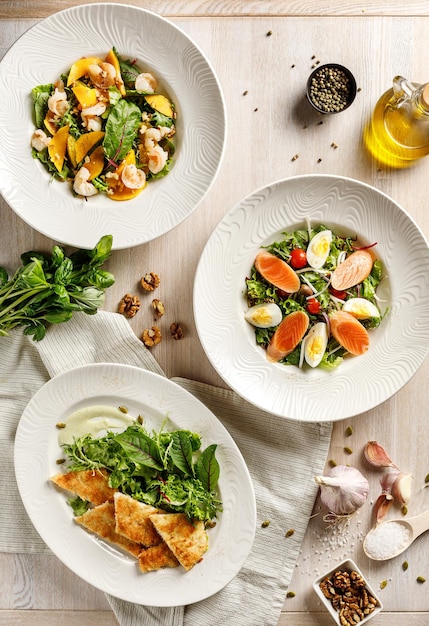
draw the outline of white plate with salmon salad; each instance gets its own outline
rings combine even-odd
[[[417,371],[428,352],[429,320],[429,289],[426,276],[429,259],[428,242],[411,216],[391,198],[369,185],[349,178],[327,175],[304,175],[277,181],[255,191],[230,210],[220,222],[206,243],[198,265],[194,285],[194,313],[199,337],[208,358],[224,381],[241,396],[260,408],[286,418],[304,421],[336,421],[370,410],[394,395]]]
[[[90,250],[101,235],[113,235],[113,249],[130,248],[150,241],[173,229],[193,212],[208,192],[216,176],[223,157],[226,133],[226,110],[220,84],[208,59],[187,34],[169,20],[153,12],[129,5],[105,2],[71,7],[43,19],[23,34],[6,53],[0,63],[0,124],[4,130],[0,150],[1,171],[0,192],[14,211],[34,229],[56,241]]]
[[[14,453],[15,472],[22,501],[36,530],[52,551],[69,569],[93,586],[118,598],[138,604],[163,607],[196,603],[218,592],[240,571],[252,547],[256,525],[256,507],[253,486],[245,461],[227,430],[206,406],[178,384],[164,377],[140,368],[112,363],[99,363],[80,367],[52,378],[31,399],[24,411],[17,429]]]

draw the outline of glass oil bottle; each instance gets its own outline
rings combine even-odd
[[[382,165],[394,168],[406,168],[417,160],[429,154],[429,83],[419,85],[410,82],[401,76],[394,77],[392,88],[383,94],[376,104],[371,119],[364,132],[365,145],[374,158]]]

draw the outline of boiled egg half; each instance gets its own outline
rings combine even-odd
[[[380,318],[380,311],[373,303],[366,299],[357,297],[358,298],[351,298],[344,303],[342,310],[348,312],[358,319]]]
[[[319,269],[324,265],[329,254],[332,240],[332,230],[325,230],[316,234],[311,240],[308,246],[306,254],[307,254],[307,261],[310,266],[315,269]]]
[[[319,365],[325,352],[328,341],[327,323],[320,322],[312,326],[304,341],[304,357],[307,364],[314,368]]]
[[[282,312],[279,306],[274,303],[262,303],[252,306],[245,314],[245,318],[247,322],[258,328],[268,328],[276,326],[282,321]]]

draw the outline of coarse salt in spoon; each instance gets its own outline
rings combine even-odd
[[[387,560],[397,556],[406,550],[416,538],[429,529],[429,509],[421,514],[405,519],[388,520],[379,524],[371,530],[367,534],[363,543],[363,548],[366,555],[373,560]]]

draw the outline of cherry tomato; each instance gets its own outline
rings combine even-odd
[[[291,252],[291,256],[290,263],[293,268],[298,269],[305,267],[307,264],[307,259],[305,250],[298,248],[294,248]]]
[[[320,313],[321,307],[320,302],[315,298],[309,298],[307,301],[307,306],[306,304],[307,311],[311,314],[316,314]]]
[[[333,296],[339,299],[344,300],[346,297],[346,291],[342,291],[334,289],[335,288],[330,288],[329,290],[332,296]]]

